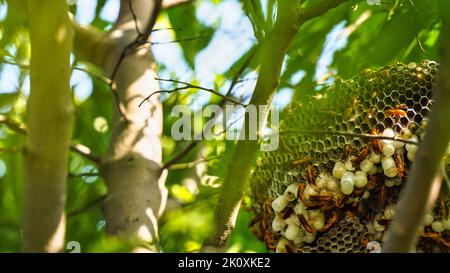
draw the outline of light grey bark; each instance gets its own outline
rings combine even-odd
[[[107,151],[100,162],[100,172],[108,187],[108,195],[103,205],[106,222],[106,232],[111,235],[117,235],[136,246],[142,246],[141,250],[158,251],[157,243],[158,237],[158,219],[164,210],[167,194],[164,184],[166,173],[161,171],[162,151],[161,145],[162,123],[162,106],[159,100],[159,96],[153,96],[150,100],[139,107],[139,103],[151,92],[159,89],[159,84],[156,80],[155,64],[149,46],[143,46],[127,55],[120,64],[114,79],[118,96],[126,112],[126,119],[119,113],[117,105],[114,105],[112,135]],[[102,68],[108,75],[112,74],[123,50],[126,46],[133,42],[137,35],[135,22],[129,7],[129,1],[122,0],[118,21],[111,32],[105,35],[88,28],[75,25],[76,33],[75,47],[80,56]],[[133,0],[132,4],[140,31],[144,32],[152,16],[156,1],[140,0]]]

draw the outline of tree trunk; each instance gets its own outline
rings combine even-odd
[[[120,113],[116,104],[114,107],[112,135],[107,152],[102,159],[100,166],[100,172],[108,187],[108,195],[103,204],[106,221],[106,232],[111,235],[118,235],[134,245],[144,246],[145,250],[157,251],[158,231],[158,219],[164,210],[167,194],[164,184],[166,173],[161,171],[162,153],[161,143],[162,125],[162,106],[159,100],[159,96],[153,96],[150,100],[139,107],[144,98],[154,91],[159,90],[159,83],[154,79],[156,76],[154,60],[148,46],[142,46],[124,58],[115,75],[114,80],[117,86],[117,93],[120,101],[123,105],[126,113],[126,120]],[[128,1],[122,0],[118,22],[108,35],[97,33],[87,28],[76,27],[76,37],[75,46],[80,56],[102,68],[108,75],[112,74],[124,48],[132,42],[137,36],[136,27]],[[152,17],[156,1],[140,0],[133,0],[132,5],[140,31],[144,32]]]
[[[28,0],[29,27],[31,43],[31,59],[30,63],[31,85],[31,90],[28,102],[28,133],[26,145],[24,151],[25,156],[24,165],[24,180],[23,251],[28,252],[57,252],[63,249],[65,230],[65,201],[69,146],[72,132],[73,116],[73,106],[70,91],[69,79],[70,75],[70,55],[72,48],[73,35],[68,16],[67,2],[63,0],[44,0],[40,1]]]

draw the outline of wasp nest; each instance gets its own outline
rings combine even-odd
[[[264,241],[269,248],[278,252],[365,252],[369,243],[383,243],[386,236],[385,231],[392,220],[403,183],[406,179],[409,167],[413,161],[427,122],[426,117],[432,106],[432,91],[438,75],[438,63],[424,60],[421,64],[397,64],[376,70],[364,70],[361,75],[349,80],[336,80],[334,86],[302,103],[294,104],[287,108],[284,120],[280,127],[280,147],[277,151],[263,153],[257,161],[257,166],[252,175],[252,192],[255,215],[251,223],[252,230],[257,237]],[[448,196],[440,196],[436,206],[425,218],[418,247],[418,251],[450,251],[450,223],[448,217]]]

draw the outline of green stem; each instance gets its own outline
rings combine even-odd
[[[280,83],[281,70],[284,58],[290,45],[301,26],[307,21],[317,17],[323,14],[329,10],[348,0],[325,0],[307,8],[300,9],[300,0],[291,1],[281,0],[278,3],[277,18],[274,27],[268,34],[266,39],[262,42],[261,65],[259,76],[254,92],[249,104],[257,107],[265,105],[267,110],[270,109],[274,95]],[[248,182],[249,174],[258,151],[259,146],[257,141],[247,140],[243,140],[238,142],[233,155],[228,165],[227,171],[215,212],[215,223],[214,230],[211,236],[205,240],[203,247],[203,251],[213,251],[218,248],[223,248],[225,245],[234,228],[244,190]],[[258,135],[261,135],[261,131],[267,118],[268,112],[258,114],[264,117],[258,120]],[[244,126],[250,123],[246,115]]]
[[[28,105],[28,129],[27,140],[24,152],[24,184],[23,247],[24,252],[58,252],[63,249],[65,230],[65,200],[69,147],[72,132],[73,116],[73,105],[71,97],[69,81],[70,77],[70,55],[72,47],[73,36],[68,16],[68,9],[66,0],[44,0],[38,1],[28,0],[29,27],[31,44],[31,59],[30,63],[31,89]]]

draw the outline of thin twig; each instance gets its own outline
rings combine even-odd
[[[134,21],[135,29],[139,36],[142,35],[141,31],[140,31],[137,17],[135,12],[133,8],[132,1],[133,0],[129,0],[128,2],[129,4],[129,8],[132,15]]]
[[[207,37],[209,35],[198,35],[200,36],[196,36],[188,38],[183,38],[169,41],[165,42],[147,42],[150,43],[152,45],[161,45],[174,43],[178,43],[183,42],[196,40]]]
[[[232,95],[232,92],[237,83],[238,83],[239,79],[249,65],[256,53],[258,49],[255,47],[233,78],[231,83],[227,91],[225,96],[228,97]],[[170,160],[164,164],[162,169],[166,169],[183,159],[187,155],[195,148],[200,141],[196,141],[194,140],[187,145],[183,150],[176,155]],[[202,135],[203,135],[205,131],[209,130],[209,128],[204,128],[202,132],[193,139],[200,139]],[[218,106],[223,107],[227,101],[224,99],[222,99]],[[215,119],[218,117],[216,115]],[[212,124],[214,123],[209,123]]]
[[[191,168],[195,166],[200,163],[207,162],[221,158],[223,156],[214,156],[216,157],[206,158],[200,159],[192,162],[184,163],[174,164],[167,169],[171,170],[175,170]]]
[[[118,108],[119,114],[127,121],[129,120],[127,116],[125,107],[121,101],[117,90],[117,86],[115,80],[117,73],[124,59],[137,48],[146,43],[148,40],[155,24],[158,15],[161,9],[162,0],[155,0],[154,3],[155,6],[153,10],[148,24],[146,27],[145,31],[141,33],[138,27],[138,22],[137,17],[132,7],[132,0],[129,0],[130,11],[132,14],[135,25],[136,30],[138,34],[136,38],[123,49],[114,67],[110,77],[111,81],[110,85]]]
[[[162,8],[165,9],[169,9],[183,5],[190,4],[194,2],[193,0],[163,0],[162,4]]]
[[[160,93],[171,93],[175,92],[192,88],[193,89],[197,89],[209,92],[221,97],[235,104],[240,105],[244,107],[246,107],[246,105],[241,103],[241,102],[222,94],[219,92],[212,89],[203,87],[185,82],[180,81],[176,80],[170,79],[155,78],[155,80],[163,81],[167,82],[171,82],[179,84],[183,84],[186,85],[182,87],[178,87],[170,90],[161,90],[155,91],[145,98],[139,105],[139,107],[145,102],[149,100],[153,95]]]
[[[74,217],[80,214],[85,212],[90,209],[100,204],[106,199],[107,195],[106,194],[101,196],[100,196],[79,209],[77,209],[68,213],[67,216],[69,218]]]
[[[86,73],[94,78],[96,78],[102,82],[103,82],[108,85],[112,84],[111,83],[111,80],[107,77],[106,76],[97,74],[92,72],[85,68],[77,66],[72,66],[72,69],[75,70],[81,71]],[[20,63],[16,61],[13,61],[2,58],[1,62],[12,65],[18,66],[19,68],[28,70],[29,69],[29,65],[28,64]]]
[[[377,139],[391,140],[405,143],[409,144],[418,145],[420,144],[418,142],[403,138],[395,136],[393,137],[378,135],[367,134],[359,133],[352,133],[343,131],[323,130],[302,130],[290,129],[288,130],[284,130],[282,131],[265,134],[264,137],[268,137],[280,134],[293,133],[315,135],[322,135],[320,134],[330,135],[345,136],[362,138]]]
[[[73,178],[86,177],[96,177],[100,176],[100,174],[96,172],[84,172],[82,173],[75,174],[73,173],[69,173],[69,178]]]
[[[26,134],[28,130],[27,129],[25,124],[16,120],[14,120],[4,115],[0,114],[0,124],[4,124],[13,131],[20,134]]]
[[[81,144],[71,144],[70,146],[70,150],[77,153],[90,160],[98,164],[102,163],[101,162],[101,157],[98,156],[93,154],[89,148]]]

